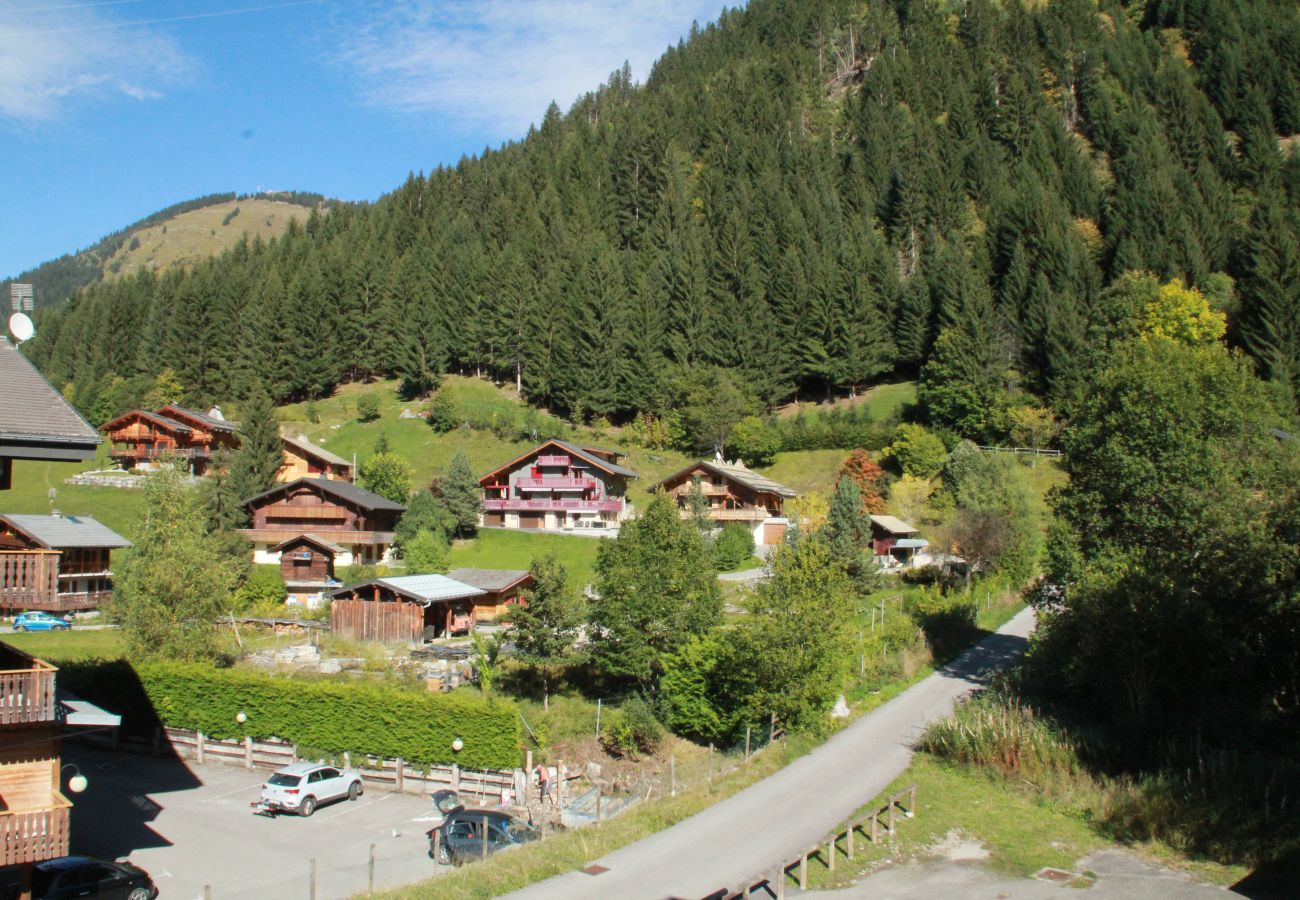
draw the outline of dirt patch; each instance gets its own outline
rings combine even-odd
[[[947,833],[943,839],[925,848],[927,854],[952,862],[981,861],[989,858],[990,853],[978,840],[958,829],[953,829]]]

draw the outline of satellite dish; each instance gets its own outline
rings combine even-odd
[[[19,344],[32,338],[35,333],[34,325],[29,317],[22,312],[12,314],[8,322],[8,327],[10,332]]]

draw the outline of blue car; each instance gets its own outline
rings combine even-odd
[[[39,631],[68,630],[72,626],[68,620],[44,612],[34,611],[28,611],[17,616],[14,621],[14,628],[16,632]]]

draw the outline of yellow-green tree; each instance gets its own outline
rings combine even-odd
[[[1160,286],[1155,298],[1147,304],[1141,323],[1141,332],[1150,338],[1165,338],[1193,346],[1209,344],[1219,341],[1226,331],[1226,318],[1224,314],[1213,309],[1208,298],[1197,289],[1186,286],[1180,278]]]

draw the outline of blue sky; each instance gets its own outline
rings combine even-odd
[[[665,47],[721,11],[723,0],[411,0],[403,2],[240,0],[0,0],[0,278],[78,249],[167,205],[213,192],[298,189],[351,200],[373,199],[399,185],[410,171],[427,170],[524,134],[553,98],[564,109],[628,60],[639,81]]]

